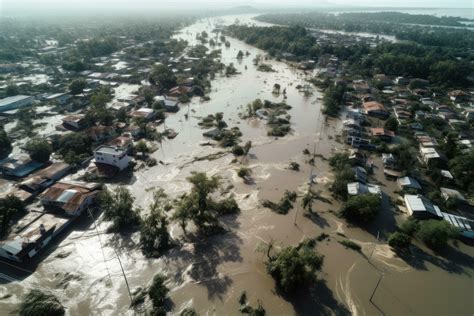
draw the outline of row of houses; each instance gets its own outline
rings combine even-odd
[[[93,204],[102,187],[102,184],[94,183],[72,182],[57,182],[40,195],[40,202],[44,209],[40,211],[31,210],[13,228],[9,236],[0,242],[0,257],[18,262],[26,262],[32,259],[46,247],[63,231]]]

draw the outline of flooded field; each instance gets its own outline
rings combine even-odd
[[[39,264],[24,271],[2,264],[0,278],[0,311],[7,313],[13,310],[23,294],[32,288],[52,289],[71,315],[132,315],[127,288],[116,256],[120,256],[131,290],[146,286],[157,272],[166,273],[173,305],[172,314],[177,314],[186,307],[193,307],[201,315],[239,315],[238,297],[245,290],[252,306],[259,299],[269,315],[411,315],[471,315],[474,310],[472,298],[474,265],[474,248],[461,242],[441,255],[435,255],[421,245],[415,245],[415,256],[406,260],[397,257],[382,239],[404,215],[396,214],[388,204],[388,197],[395,198],[396,184],[384,179],[380,168],[374,173],[385,194],[385,207],[373,225],[365,230],[349,226],[334,214],[341,206],[328,193],[327,184],[333,177],[325,160],[317,157],[315,168],[306,163],[302,151],[307,148],[325,157],[346,147],[335,140],[341,129],[339,120],[326,120],[321,113],[321,94],[316,89],[311,96],[305,96],[295,88],[311,76],[282,62],[268,61],[276,72],[258,72],[252,61],[255,56],[265,52],[228,37],[230,48],[222,47],[222,63],[233,63],[240,74],[230,77],[218,77],[212,83],[211,101],[203,102],[195,99],[177,113],[169,115],[165,124],[179,133],[175,139],[164,141],[153,157],[164,164],[138,171],[124,183],[136,197],[136,203],[145,208],[151,200],[151,188],[162,187],[172,198],[191,189],[185,178],[193,171],[202,171],[223,177],[225,187],[231,184],[241,210],[240,214],[222,218],[228,233],[203,240],[184,239],[178,225],[171,225],[171,235],[182,244],[157,260],[144,258],[137,246],[138,236],[117,236],[105,233],[107,223],[98,218],[96,227],[86,219],[82,219],[53,247],[44,253],[44,258]],[[329,239],[318,244],[317,250],[326,257],[316,287],[284,298],[275,293],[275,282],[265,271],[263,255],[255,250],[258,245],[273,239],[278,246],[294,245],[306,237],[315,237],[322,232],[329,234]],[[224,119],[230,127],[238,126],[243,134],[242,141],[252,140],[253,146],[245,162],[253,172],[253,184],[245,184],[235,175],[238,167],[231,163],[234,156],[228,153],[216,160],[195,161],[195,157],[203,157],[223,150],[198,144],[205,139],[198,124],[200,117],[224,111]],[[281,102],[284,96],[271,94],[275,83],[286,89],[292,124],[292,133],[282,138],[269,137],[264,123],[256,119],[242,120],[238,115],[246,104],[258,98]],[[306,190],[310,173],[317,175],[315,188],[327,199],[315,203],[316,216],[305,216],[304,211],[296,207],[285,216],[260,207],[259,199],[278,200],[286,188],[302,193]],[[212,37],[215,26],[234,23],[237,18],[242,23],[250,22],[250,16],[228,16],[199,21],[174,36],[195,43],[196,33],[206,31]],[[338,241],[345,239],[342,234],[362,244],[361,253],[343,247]],[[296,161],[302,166],[299,172],[287,170],[290,161]],[[251,53],[240,61],[235,58],[239,50]],[[375,164],[380,166],[380,158],[374,157]]]

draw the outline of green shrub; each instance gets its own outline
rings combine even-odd
[[[393,248],[397,250],[403,250],[408,249],[411,243],[411,237],[407,234],[403,232],[394,232],[389,236],[388,240],[388,244]]]
[[[345,240],[339,241],[339,243],[346,247],[357,251],[361,251],[361,246],[358,244],[350,240],[346,239]]]
[[[380,197],[370,194],[367,194],[350,197],[341,211],[341,215],[349,220],[357,222],[368,222],[374,219],[377,215],[379,211],[381,202]]]
[[[458,231],[451,225],[447,222],[443,220],[428,220],[420,222],[419,229],[416,235],[421,240],[428,246],[435,249],[440,249],[446,246],[449,240],[449,239],[457,237]]]

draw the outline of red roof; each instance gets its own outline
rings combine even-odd
[[[383,110],[385,111],[385,107],[380,103],[375,101],[369,101],[371,102],[367,102],[363,103],[363,107],[366,111],[370,111]]]

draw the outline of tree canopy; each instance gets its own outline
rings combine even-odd
[[[118,186],[114,191],[104,190],[99,194],[99,205],[104,212],[104,219],[112,221],[111,231],[118,231],[136,226],[139,222],[138,212],[135,210],[133,205],[135,200],[128,189],[122,186]]]
[[[39,162],[45,163],[49,161],[51,153],[52,153],[52,146],[50,145],[46,139],[40,138],[36,138],[28,141],[25,146],[25,150],[29,153],[31,159],[32,159]]]
[[[275,254],[271,254],[273,244],[269,245],[270,249],[268,249],[268,260],[265,264],[268,273],[275,279],[278,289],[284,293],[288,293],[303,286],[307,285],[316,279],[316,272],[320,270],[323,264],[323,256],[318,254],[314,249],[315,242],[312,240],[305,240],[295,247],[289,246],[282,249]]]

